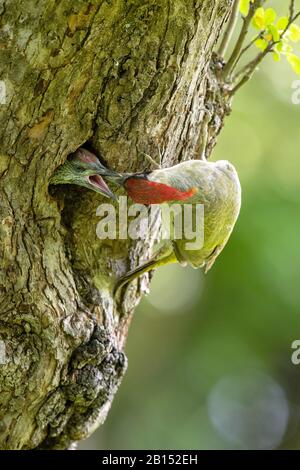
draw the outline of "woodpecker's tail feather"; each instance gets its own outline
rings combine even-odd
[[[159,259],[155,258],[130,271],[125,275],[120,278],[117,282],[114,289],[114,295],[117,296],[120,291],[120,289],[130,282],[134,280],[143,274],[157,268],[158,267],[163,266],[169,264],[178,262],[176,257],[174,253],[172,253]]]

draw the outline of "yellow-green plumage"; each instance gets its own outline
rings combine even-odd
[[[187,198],[168,201],[168,205],[179,204],[191,204],[194,212],[196,211],[196,205],[200,203],[204,204],[204,245],[199,249],[187,249],[187,244],[196,240],[179,239],[164,242],[163,248],[149,261],[143,265],[129,272],[117,282],[116,290],[146,272],[159,266],[176,262],[196,268],[203,267],[208,271],[226,244],[237,220],[241,203],[241,188],[237,173],[233,165],[226,161],[211,162],[203,161],[187,161],[167,169],[156,170],[147,175],[147,180],[156,183],[162,184],[179,190],[186,194],[194,188],[193,194]]]
[[[161,248],[148,262],[129,272],[117,281],[116,290],[146,272],[163,265],[178,262],[183,265],[188,265],[195,268],[204,267],[207,273],[227,242],[238,218],[241,202],[241,188],[237,173],[233,165],[227,161],[210,162],[199,160],[183,162],[170,168],[155,170],[147,173],[125,174],[120,174],[103,166],[97,158],[90,152],[82,148],[77,150],[71,161],[71,166],[67,163],[65,167],[61,167],[52,179],[52,184],[73,183],[90,187],[92,182],[95,187],[91,188],[111,197],[114,196],[102,179],[95,182],[95,177],[100,176],[124,188],[134,202],[146,204],[166,204],[173,209],[174,204],[188,204],[191,208],[194,216],[196,212],[197,204],[203,204],[204,208],[203,244],[196,248],[191,249],[190,245],[199,237],[197,232],[192,240],[186,236],[179,240],[174,233],[176,217],[170,218],[170,240],[164,240]],[[85,174],[86,170],[92,175],[87,182]],[[197,218],[192,217],[192,225]]]

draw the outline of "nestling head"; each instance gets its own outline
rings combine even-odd
[[[116,196],[114,194],[100,175],[103,167],[97,157],[89,151],[80,147],[74,154],[72,154],[64,164],[58,168],[50,180],[50,184],[73,184],[82,186],[92,190],[112,199],[116,200]]]

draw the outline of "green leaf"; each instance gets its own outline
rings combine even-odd
[[[281,56],[280,53],[279,53],[276,51],[274,51],[272,55],[275,62],[279,62],[281,60]]]
[[[289,22],[289,21],[288,17],[282,17],[278,19],[277,24],[277,26],[276,24],[278,30],[280,31],[284,31],[286,28]]]
[[[283,43],[284,42],[280,41],[275,45],[275,50],[276,52],[281,53],[283,49]]]
[[[280,39],[280,35],[278,30],[276,26],[272,24],[271,24],[269,25],[268,26],[268,30],[272,37],[274,42],[278,42]]]
[[[260,38],[255,41],[255,43],[256,47],[263,51],[267,48],[268,44],[268,42],[264,39]]]
[[[269,8],[265,10],[264,15],[264,21],[266,26],[273,24],[276,19],[277,15],[274,9],[270,8]]]
[[[240,0],[240,5],[239,7],[240,11],[243,16],[247,16],[249,12],[250,6],[250,0]]]
[[[286,55],[288,63],[289,63],[296,74],[300,76],[300,59],[297,55],[290,53]]]
[[[289,29],[289,38],[292,40],[290,41],[296,42],[300,41],[300,27],[296,24],[295,23],[291,25]]]
[[[259,30],[264,30],[266,25],[265,20],[265,11],[263,7],[259,7],[255,12],[254,17],[253,15],[252,23],[253,27]]]

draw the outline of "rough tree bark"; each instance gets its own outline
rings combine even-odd
[[[158,145],[163,149],[163,164],[167,166],[185,159],[198,158],[203,149],[209,154],[229,108],[222,85],[218,79],[218,62],[212,53],[221,29],[231,10],[232,0],[35,0],[1,0],[0,5],[0,78],[6,86],[6,103],[0,106],[1,132],[0,166],[0,233],[1,237],[0,308],[0,445],[1,449],[67,448],[74,442],[86,437],[103,423],[127,365],[123,349],[131,316],[142,292],[147,289],[148,277],[129,289],[119,305],[113,300],[112,289],[114,279],[149,256],[152,242],[100,241],[96,235],[96,208],[102,201],[98,194],[78,188],[48,188],[48,181],[55,168],[64,162],[68,155],[84,144],[89,145],[113,168],[120,170],[137,170],[146,167],[139,155],[143,152],[154,155]]]

